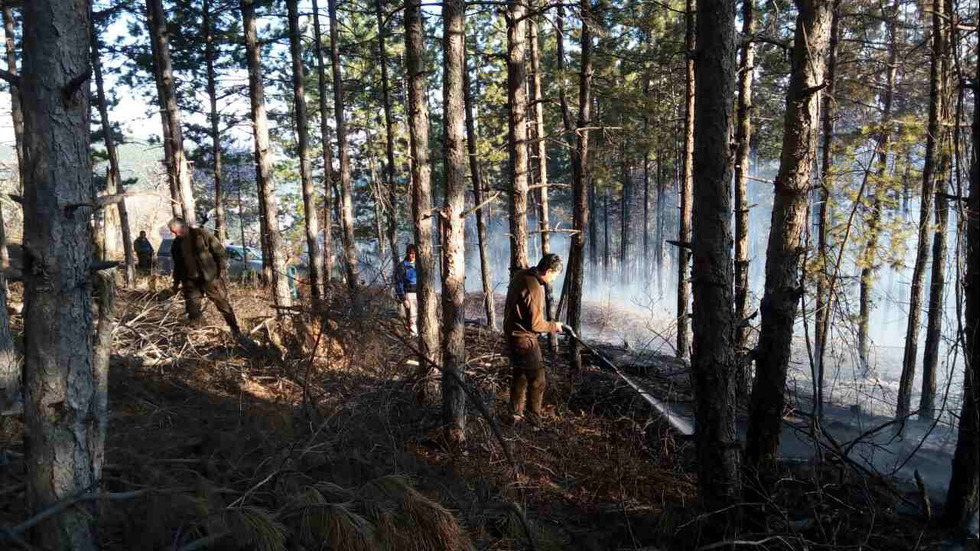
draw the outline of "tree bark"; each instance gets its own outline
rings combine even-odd
[[[98,108],[104,133],[104,138],[109,164],[107,187],[110,194],[118,194],[123,193],[123,189],[117,153],[111,128],[102,73],[99,40],[97,33],[90,33],[92,65],[96,85]],[[126,286],[132,284],[135,280],[135,261],[129,217],[125,199],[116,203],[124,251],[125,269],[124,273]]]
[[[432,383],[438,378],[438,370],[427,366],[439,361],[439,324],[437,316],[437,296],[432,284],[435,268],[432,238],[432,221],[426,217],[431,209],[431,191],[428,131],[429,123],[425,61],[424,29],[419,0],[408,0],[405,4],[405,13],[404,17],[406,49],[406,66],[408,86],[408,111],[413,202],[412,209],[417,251],[416,264],[418,287],[418,327],[420,352],[423,357],[421,363],[426,374],[427,383],[421,386],[421,399],[432,400]]]
[[[320,118],[320,125],[324,171],[323,175],[324,215],[323,272],[325,296],[329,294],[329,285],[333,274],[332,215],[332,201],[333,161],[331,139],[331,132],[328,122],[327,87],[325,64],[322,49],[322,39],[317,0],[312,0],[314,36],[315,41],[314,46],[315,54],[317,59],[318,87]]]
[[[528,39],[530,46],[530,51],[532,74],[531,90],[534,109],[534,123],[536,140],[534,146],[537,158],[537,171],[539,190],[539,227],[541,231],[541,255],[551,254],[550,226],[549,185],[547,162],[546,132],[544,122],[544,98],[542,92],[539,35],[539,20],[536,16],[528,24]],[[555,319],[553,288],[549,283],[545,288],[546,293],[545,298],[546,317],[549,321]],[[558,342],[555,334],[548,334],[548,345],[551,352],[556,354]],[[534,8],[540,7],[535,1]]]
[[[211,10],[211,0],[203,0],[202,28],[205,45],[205,55],[207,79],[207,92],[209,100],[209,117],[213,154],[213,174],[215,190],[215,234],[223,244],[228,238],[224,208],[223,173],[223,157],[220,136],[220,122],[217,104],[217,79],[215,65],[217,55],[214,43],[215,39]]]
[[[573,229],[577,231],[572,235],[569,258],[569,266],[565,284],[568,288],[568,323],[576,333],[580,333],[582,324],[582,297],[584,286],[585,237],[588,226],[588,177],[586,173],[586,161],[588,157],[589,133],[585,128],[589,125],[591,114],[591,87],[593,74],[592,53],[592,28],[591,19],[594,15],[591,0],[580,0],[582,21],[581,42],[581,60],[579,78],[579,102],[575,151],[572,157],[573,181]],[[581,345],[575,340],[570,347],[571,362],[573,370],[582,370]]]
[[[479,92],[471,85],[469,65],[464,72],[464,98],[466,114],[467,147],[468,151],[470,172],[473,184],[475,204],[480,206],[484,201],[484,191],[477,150],[477,132],[473,110],[474,96],[478,97]],[[489,328],[496,330],[495,306],[487,246],[487,239],[486,216],[482,208],[476,211],[477,230],[481,270],[481,279],[483,287],[484,307]]]
[[[21,94],[24,122],[24,158],[30,160],[24,187],[25,303],[25,403],[27,486],[28,510],[35,515],[63,499],[99,486],[98,462],[105,441],[100,436],[99,386],[92,346],[95,325],[92,313],[92,285],[89,273],[93,256],[91,208],[64,209],[64,205],[91,203],[95,193],[91,174],[88,78],[76,86],[72,81],[90,70],[90,11],[85,0],[35,0],[24,5],[24,49]],[[38,524],[32,533],[35,546],[49,550],[97,550],[95,503],[79,504]]]
[[[786,375],[790,359],[793,332],[801,290],[800,268],[802,255],[801,237],[806,224],[806,208],[815,152],[815,134],[819,126],[818,109],[830,32],[831,14],[830,2],[823,0],[796,0],[798,11],[784,126],[784,136],[779,170],[775,182],[775,194],[767,253],[765,290],[761,305],[761,330],[755,357],[756,373],[753,389],[746,453],[748,476],[767,475],[775,465],[782,421]]]
[[[377,0],[376,9],[378,28],[379,52],[379,60],[381,67],[382,101],[385,118],[386,141],[385,145],[386,157],[386,174],[388,201],[387,235],[391,251],[392,270],[393,282],[397,276],[397,268],[400,260],[397,242],[398,199],[396,190],[394,144],[394,134],[390,96],[387,55],[385,40],[384,13],[382,0]]]
[[[830,209],[831,191],[836,184],[833,162],[836,103],[835,93],[836,88],[837,52],[840,36],[840,8],[841,0],[834,0],[832,7],[831,33],[826,71],[824,79],[827,86],[822,98],[822,112],[821,183],[819,193],[820,201],[817,226],[817,251],[819,267],[817,277],[815,314],[814,345],[815,399],[817,416],[821,419],[823,411],[823,394],[825,375],[824,359],[829,335],[829,324],[833,307],[833,291],[828,270],[830,261],[827,228]]]
[[[509,168],[511,199],[510,225],[511,253],[510,271],[511,275],[529,266],[528,251],[527,215],[528,172],[527,131],[526,58],[526,21],[527,7],[524,0],[509,0],[506,14],[507,24],[508,62],[507,68],[508,80],[508,108]]]
[[[166,128],[164,132],[164,139],[168,141],[171,155],[168,171],[178,195],[172,199],[179,201],[183,218],[190,226],[196,226],[196,208],[193,192],[191,171],[184,150],[180,114],[176,97],[166,18],[161,0],[146,0],[147,17],[151,42],[155,45],[153,50],[162,110],[167,115],[161,117]]]
[[[10,321],[7,306],[8,287],[5,272],[7,265],[0,265],[0,412],[8,410],[22,394],[22,371],[10,329]],[[2,205],[0,205],[0,247],[6,250],[5,222],[2,210]]]
[[[965,529],[969,524],[972,516],[976,514],[980,503],[980,469],[976,468],[980,460],[980,378],[980,275],[980,109],[975,108],[973,120],[973,154],[970,176],[970,188],[967,211],[966,270],[964,281],[966,304],[965,328],[965,368],[958,436],[944,512],[943,522],[947,527]],[[980,105],[980,88],[974,87],[974,105]],[[980,67],[978,67],[975,82],[980,83]]]
[[[270,144],[268,122],[261,68],[261,54],[256,23],[255,6],[256,0],[241,0],[241,7],[249,80],[249,90],[256,170],[256,178],[260,207],[260,230],[268,248],[264,252],[270,269],[269,280],[271,284],[274,304],[281,309],[276,314],[283,314],[281,308],[290,306],[292,302],[286,272],[284,242],[279,228],[278,215],[278,204],[275,197],[275,183],[273,173],[274,162]]]
[[[693,236],[692,247],[695,278],[693,282],[693,348],[691,362],[696,401],[698,476],[699,497],[705,511],[715,511],[737,503],[740,495],[738,442],[736,432],[736,360],[733,340],[736,326],[732,293],[733,261],[731,247],[732,234],[730,224],[733,159],[729,140],[734,126],[733,115],[736,69],[735,0],[699,0],[697,7],[698,62],[695,67],[696,84],[693,171]]]
[[[15,145],[18,164],[19,180],[18,185],[21,195],[23,195],[24,175],[23,142],[24,118],[21,106],[21,91],[12,85],[10,90],[11,102],[11,114],[15,139]],[[5,43],[7,71],[12,74],[18,74],[15,38],[15,24],[12,9],[9,2],[0,2],[0,8],[2,14],[5,36]],[[0,256],[6,257],[7,252],[3,251]]]
[[[945,30],[942,73],[944,94],[941,98],[942,145],[939,152],[939,176],[936,180],[935,223],[933,234],[932,264],[926,334],[923,350],[923,373],[919,412],[919,419],[930,422],[935,418],[936,395],[936,375],[938,368],[943,321],[947,250],[946,234],[949,215],[949,202],[947,196],[947,183],[951,167],[952,137],[949,122],[952,117],[953,93],[954,88],[950,80],[952,49],[956,47],[955,35],[950,22],[956,18],[951,0],[946,0],[944,8]],[[944,7],[936,4],[935,9]]]
[[[924,276],[930,253],[928,241],[930,230],[929,218],[933,210],[937,185],[945,176],[940,160],[943,134],[942,102],[946,92],[943,72],[943,59],[946,48],[945,41],[943,0],[933,0],[932,12],[932,48],[930,76],[930,104],[925,157],[923,161],[921,199],[917,251],[910,291],[909,313],[900,381],[897,399],[896,418],[900,419],[908,416],[910,412],[912,386],[914,381],[918,352],[918,339],[920,331],[922,290]]]
[[[292,65],[295,119],[305,221],[305,228],[308,256],[308,280],[314,305],[321,303],[323,299],[323,260],[319,242],[319,225],[309,149],[308,118],[305,94],[305,79],[303,57],[302,37],[299,26],[298,0],[287,0],[290,46]]]
[[[344,266],[348,287],[353,291],[358,287],[357,274],[358,261],[355,240],[354,225],[352,180],[345,121],[344,93],[339,48],[339,34],[336,4],[336,0],[328,0],[330,24],[331,55],[333,78],[334,106],[340,168],[341,205],[340,209],[344,258]]]
[[[750,260],[748,256],[749,208],[747,197],[747,185],[750,163],[752,124],[752,91],[754,75],[754,63],[755,49],[753,40],[743,40],[738,71],[738,84],[735,173],[735,207],[734,314],[736,322],[734,347],[739,360],[739,396],[746,396],[748,392],[748,374],[746,354],[748,347],[749,322],[748,297],[750,289],[748,278]],[[750,37],[755,33],[754,17],[755,13],[754,0],[742,0],[742,37]]]
[[[694,0],[686,0],[685,26],[686,24],[685,43],[686,54],[684,146],[683,178],[680,193],[680,221],[678,241],[683,244],[689,244],[691,240],[691,228],[693,169],[695,90],[695,69],[694,54],[696,45]],[[689,341],[690,269],[690,250],[681,245],[678,250],[677,334],[676,351],[678,359],[688,356]]]
[[[443,5],[444,39],[444,110],[445,122],[444,145],[445,171],[445,205],[441,211],[442,249],[443,368],[454,373],[461,379],[465,377],[466,352],[465,341],[465,222],[464,218],[467,162],[465,120],[464,83],[465,61],[465,0],[447,0]],[[465,441],[466,407],[465,393],[455,377],[449,377],[444,373],[442,379],[443,418],[447,439],[455,444]],[[526,172],[526,151],[524,165],[519,165]],[[520,141],[520,148],[526,147],[525,142]]]

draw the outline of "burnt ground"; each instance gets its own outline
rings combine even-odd
[[[367,518],[362,528],[376,537],[327,545],[337,549],[466,549],[466,540],[483,550],[695,549],[703,544],[703,529],[719,522],[718,516],[698,514],[693,443],[675,437],[636,394],[612,374],[592,366],[573,374],[561,355],[549,359],[546,419],[542,427],[500,425],[496,421],[505,409],[508,386],[507,361],[497,334],[475,326],[469,327],[467,381],[492,413],[488,419],[469,407],[466,444],[453,448],[442,438],[438,397],[419,403],[422,382],[409,345],[383,292],[368,289],[356,299],[336,298],[325,312],[330,321],[321,334],[302,314],[281,325],[274,321],[264,290],[239,285],[232,288],[237,313],[260,347],[247,353],[233,344],[216,312],[208,309],[209,326],[188,331],[182,326],[180,301],[144,288],[119,292],[120,326],[116,331],[110,377],[111,418],[103,488],[110,492],[147,491],[134,499],[100,503],[102,549],[179,549],[213,536],[208,549],[315,549],[305,515],[296,508],[314,487],[337,515],[324,520]],[[882,549],[937,548],[944,537],[886,483],[839,462],[790,465],[764,507],[746,511],[753,529],[731,535],[772,549],[847,548]],[[0,427],[0,526],[13,526],[26,520],[22,420],[5,416]],[[383,509],[368,491],[394,475],[405,477],[421,497],[402,508],[423,502],[438,520],[430,531],[422,515],[374,514]],[[630,371],[680,402],[690,398],[676,363],[661,357],[631,362]],[[379,545],[393,525],[414,543]],[[491,420],[497,427],[513,460],[512,464],[492,431]],[[234,520],[246,512],[254,517],[251,525]]]

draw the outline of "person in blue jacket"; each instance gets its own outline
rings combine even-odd
[[[409,244],[406,249],[405,258],[398,267],[396,274],[395,288],[397,297],[403,308],[407,326],[413,336],[418,335],[417,326],[418,309],[417,292],[417,277],[415,263],[417,251],[414,244]]]

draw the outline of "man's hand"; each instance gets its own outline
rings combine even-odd
[[[401,303],[406,310],[410,308],[410,302],[408,298],[406,297],[401,297]]]
[[[577,338],[577,336],[575,332],[572,327],[567,324],[563,323],[561,323],[562,331],[567,335],[573,338]]]

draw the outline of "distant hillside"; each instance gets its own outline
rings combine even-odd
[[[161,145],[151,145],[143,143],[127,143],[118,147],[118,154],[120,162],[121,177],[126,180],[133,178],[137,179],[136,188],[145,188],[149,183],[150,175],[161,170],[160,164],[164,158]],[[1,144],[0,149],[0,162],[13,162],[16,158],[16,154],[12,145]],[[96,168],[102,173],[105,169],[104,162]],[[101,144],[96,144],[97,148],[102,149]]]

